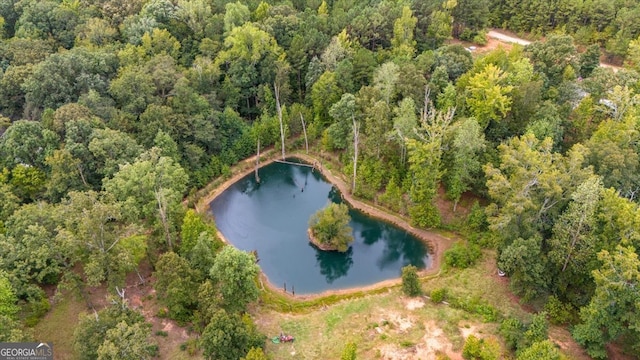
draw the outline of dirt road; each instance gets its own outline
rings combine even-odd
[[[502,42],[519,44],[524,46],[528,45],[532,42],[515,36],[506,34],[493,29],[487,33],[487,37],[498,40]],[[616,73],[621,67],[601,62],[600,63],[601,67],[611,68]]]
[[[522,45],[528,45],[532,42],[527,40],[501,33],[495,30],[490,30],[487,34],[488,37],[494,38],[501,41],[510,43],[514,43]]]

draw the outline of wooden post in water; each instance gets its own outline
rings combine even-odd
[[[286,293],[287,292],[286,287],[286,282],[284,282],[284,292]]]

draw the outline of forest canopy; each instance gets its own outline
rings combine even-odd
[[[388,0],[246,0],[0,0],[0,322],[10,331],[0,334],[0,341],[24,340],[16,305],[35,313],[45,296],[43,285],[61,285],[80,289],[106,283],[113,292],[146,260],[156,266],[160,298],[168,305],[168,315],[180,321],[193,321],[198,331],[222,344],[210,319],[244,330],[235,353],[244,356],[261,338],[241,314],[256,295],[250,285],[258,270],[238,271],[239,287],[223,280],[219,258],[232,265],[253,264],[250,255],[223,251],[212,224],[184,206],[182,200],[257,151],[271,147],[301,148],[307,135],[316,151],[336,159],[355,196],[408,217],[414,226],[428,228],[444,226],[437,199],[447,198],[457,206],[466,193],[482,199],[466,225],[473,229],[472,241],[497,251],[498,265],[508,274],[513,291],[528,301],[552,304],[567,311],[577,340],[596,358],[604,358],[606,342],[623,340],[639,352],[640,250],[640,1]],[[107,354],[120,335],[133,331],[138,339],[147,339],[148,330],[134,313],[105,309],[107,344],[93,339],[93,354]],[[527,46],[507,46],[486,52],[470,51],[469,44],[485,45],[486,31],[494,26],[539,40]],[[621,66],[615,69],[599,66],[600,58]],[[247,298],[238,295],[238,289],[249,289]],[[211,358],[223,350],[208,348]],[[149,355],[152,349],[140,348],[138,354]]]

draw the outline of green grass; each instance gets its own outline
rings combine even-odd
[[[49,312],[33,329],[34,341],[41,342],[52,342],[56,360],[72,360],[77,359],[73,346],[73,332],[78,322],[79,314],[86,310],[85,304],[71,295],[65,295],[60,301],[52,306]]]
[[[296,336],[294,344],[267,344],[267,352],[275,359],[296,359],[313,358],[334,359],[339,358],[343,347],[336,345],[354,341],[358,347],[358,358],[374,359],[383,357],[390,348],[402,355],[416,348],[425,349],[425,342],[431,341],[435,330],[439,340],[449,344],[451,350],[460,352],[464,343],[463,331],[470,331],[481,336],[497,336],[499,321],[489,321],[474,309],[467,311],[443,304],[436,304],[425,298],[418,297],[413,301],[424,301],[424,306],[411,310],[406,307],[410,299],[403,297],[399,286],[324,297],[310,300],[293,299],[275,291],[264,291],[260,307],[256,311],[255,317],[261,331],[271,338],[283,332]],[[483,259],[471,268],[446,270],[437,275],[421,278],[421,284],[427,295],[433,289],[446,288],[449,295],[460,299],[481,299],[481,303],[497,308],[500,317],[515,315],[521,317],[531,316],[512,300],[507,285],[495,277],[495,252],[485,250]]]

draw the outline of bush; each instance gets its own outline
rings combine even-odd
[[[351,342],[346,344],[341,356],[341,360],[356,360],[357,345],[355,343]]]
[[[571,304],[563,303],[555,296],[550,296],[547,301],[545,305],[544,310],[548,313],[549,317],[551,323],[558,325],[566,324],[572,321],[575,310]]]
[[[197,339],[193,338],[192,338],[181,344],[180,345],[180,350],[182,351],[186,351],[190,356],[194,356],[198,353],[199,349]]]
[[[438,303],[443,302],[446,296],[446,289],[444,288],[441,288],[431,291],[430,296],[431,300],[435,303]]]
[[[536,342],[529,347],[525,349],[517,356],[517,360],[560,360],[564,358],[556,347],[552,342],[548,340],[543,340],[545,341]]]
[[[462,299],[455,298],[449,299],[451,307],[461,309],[471,313],[477,314],[482,316],[484,322],[490,322],[497,321],[500,315],[497,309],[491,305],[486,301],[476,296]]]
[[[526,348],[534,343],[543,341],[548,339],[548,322],[546,318],[547,314],[545,311],[539,313],[534,315],[532,321],[529,325],[524,333],[524,341]]]
[[[461,242],[457,242],[449,249],[445,253],[445,262],[448,266],[460,268],[467,268],[475,264],[481,255],[481,251],[478,245],[470,244],[465,245]]]
[[[467,225],[471,230],[480,231],[486,231],[488,228],[487,216],[484,210],[476,200],[470,210],[470,212],[467,218]]]
[[[487,36],[485,31],[480,31],[473,37],[472,42],[478,45],[483,46],[487,44]]]
[[[50,304],[46,296],[38,300],[29,301],[24,308],[25,312],[25,325],[29,327],[35,326],[46,314],[50,309]]]
[[[503,337],[508,348],[513,351],[517,350],[519,348],[523,338],[524,332],[524,326],[520,320],[514,317],[510,317],[501,322],[499,330],[499,334]]]
[[[402,268],[402,288],[404,293],[409,296],[416,296],[421,295],[422,291],[417,273],[417,269],[414,265],[409,265]]]
[[[470,334],[467,338],[463,347],[463,351],[462,355],[464,359],[473,360],[496,360],[500,358],[501,353],[499,344],[493,339],[480,339]]]
[[[244,358],[240,359],[243,360],[268,360],[267,356],[264,352],[262,348],[258,347],[252,347]]]

